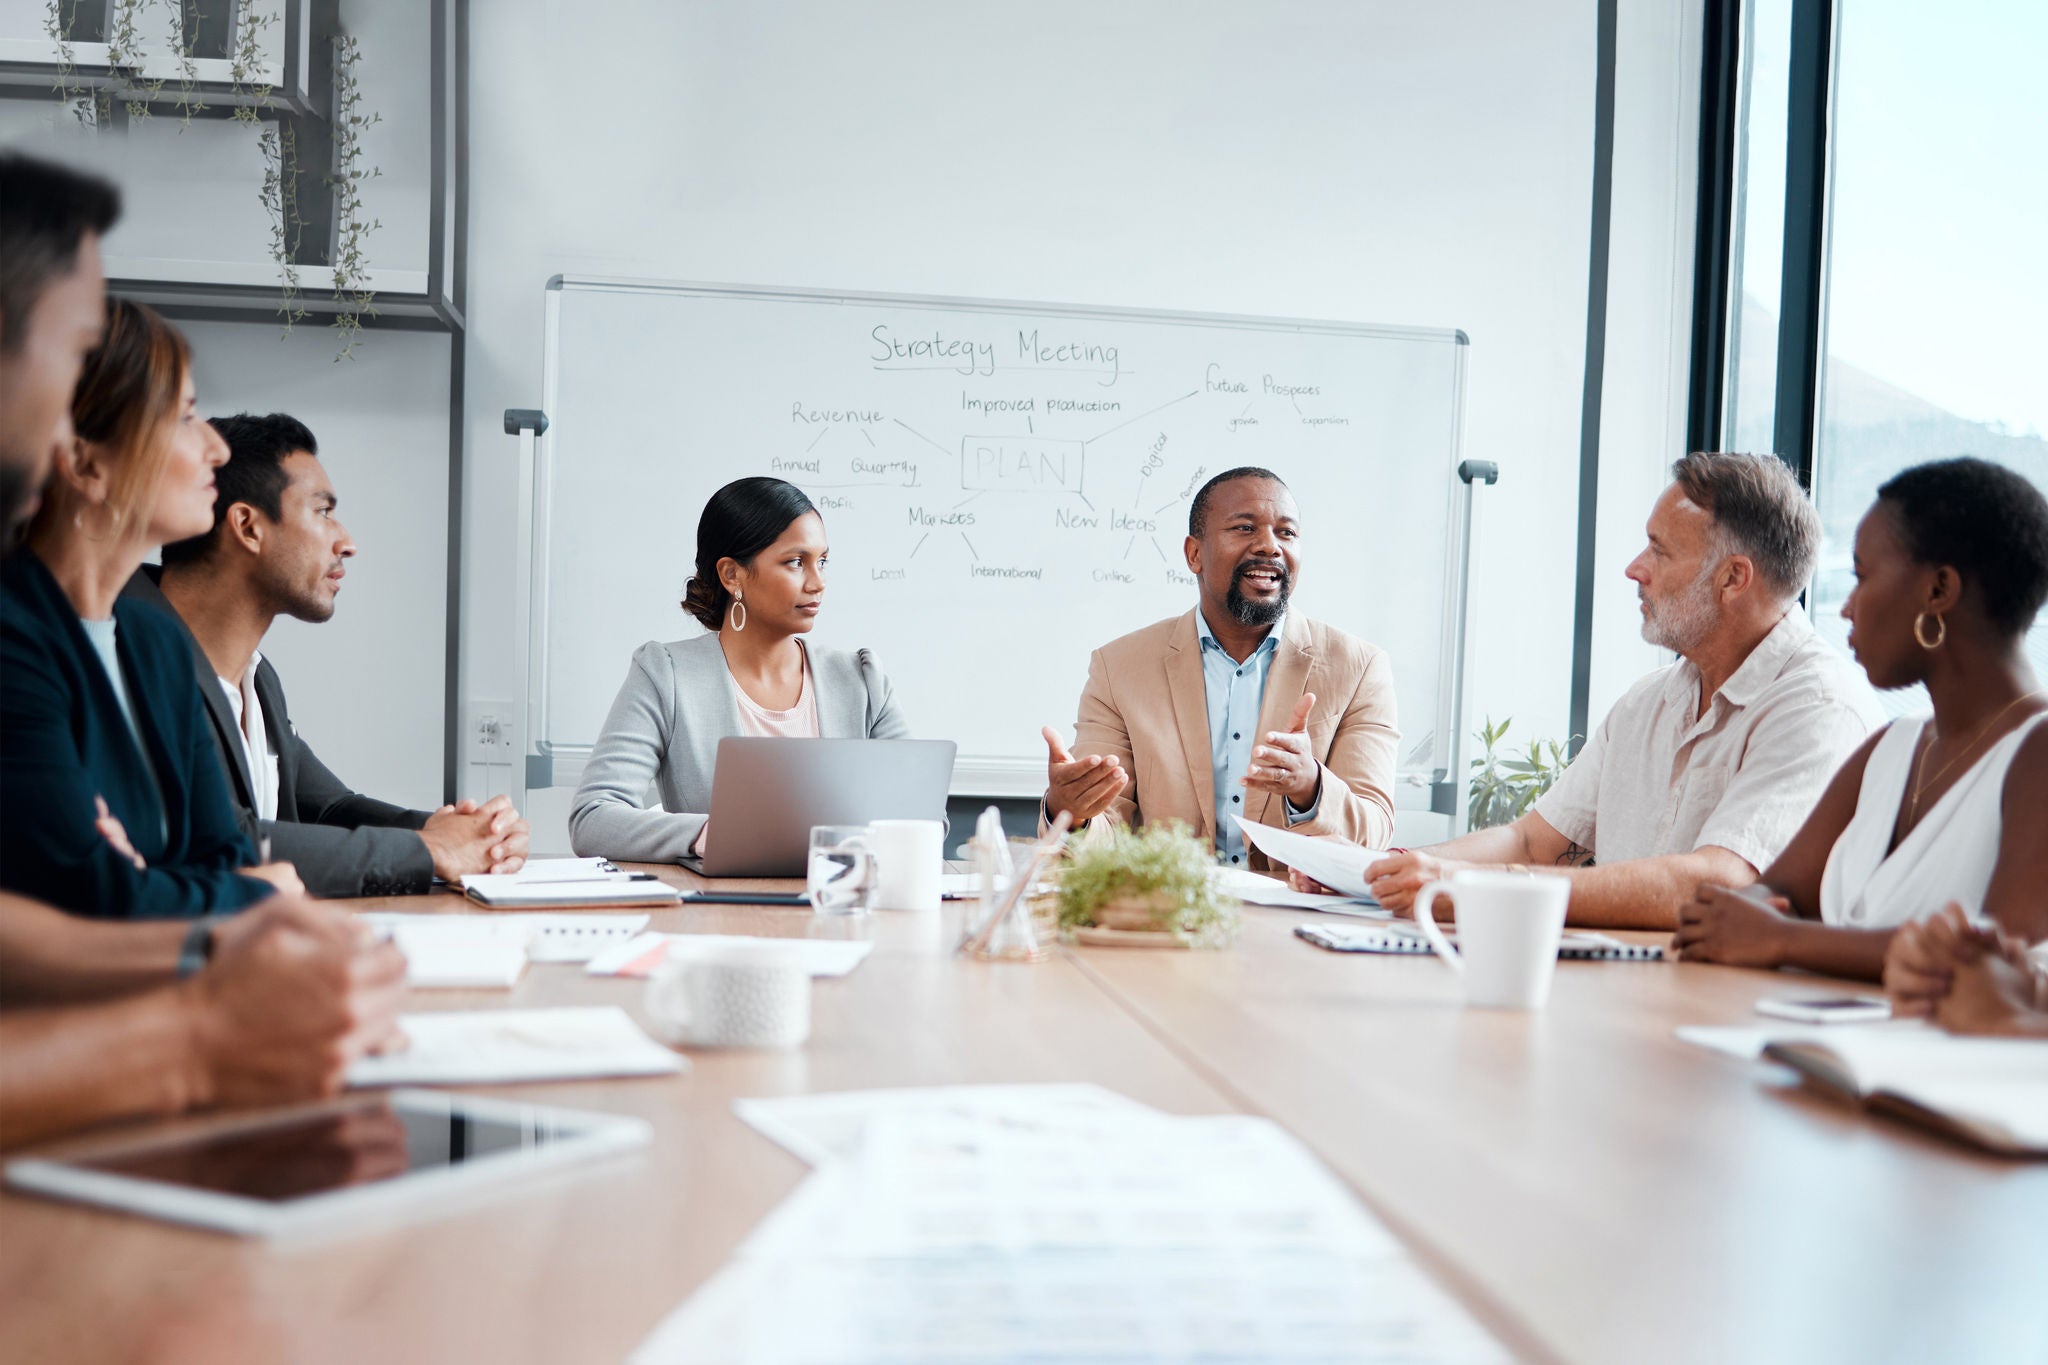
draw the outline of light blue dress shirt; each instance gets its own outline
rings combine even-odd
[[[1216,813],[1215,848],[1226,866],[1243,866],[1246,855],[1245,837],[1229,817],[1244,814],[1248,789],[1238,783],[1250,765],[1252,750],[1259,741],[1258,727],[1265,688],[1285,623],[1284,615],[1247,659],[1240,663],[1233,659],[1214,636],[1201,610],[1195,613],[1202,660],[1208,724],[1211,743],[1214,806]],[[1319,806],[1320,791],[1314,804],[1298,812],[1289,801],[1286,808],[1290,826],[1313,818]]]

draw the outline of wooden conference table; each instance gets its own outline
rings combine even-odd
[[[812,1042],[795,1053],[697,1052],[684,1076],[482,1088],[487,1093],[642,1116],[657,1132],[647,1153],[421,1222],[304,1246],[272,1247],[34,1199],[0,1195],[0,1359],[616,1361],[645,1337],[804,1176],[806,1167],[733,1116],[734,1097],[967,1082],[1095,1081],[1167,1112],[1266,1114],[1306,1141],[1519,1358],[1588,1362],[2048,1361],[2048,1166],[1989,1159],[1795,1088],[1783,1073],[1677,1043],[1674,1025],[1749,1023],[1757,996],[1796,988],[1785,976],[1667,963],[1562,963],[1548,1011],[1532,1015],[1461,1010],[1449,972],[1432,959],[1327,954],[1291,936],[1309,913],[1248,907],[1239,946],[1222,953],[1063,948],[1042,965],[980,964],[954,958],[960,908],[828,922],[791,908],[694,907],[655,913],[653,928],[671,931],[874,937],[876,949],[850,977],[816,983]],[[415,993],[410,1009],[615,1003],[639,1013],[641,983],[587,977],[578,966],[535,964],[515,990]],[[356,902],[359,908],[463,911],[464,901],[443,895]],[[689,873],[661,868],[678,886],[704,885]]]

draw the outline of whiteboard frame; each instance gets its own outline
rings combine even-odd
[[[554,474],[554,413],[558,407],[561,297],[570,290],[849,306],[879,306],[1286,332],[1384,340],[1444,343],[1453,347],[1450,469],[1455,473],[1462,459],[1465,373],[1469,336],[1461,329],[1379,325],[1257,315],[1047,303],[1031,301],[657,280],[557,273],[545,285],[541,410],[551,418],[548,429],[533,440],[530,455],[523,435],[516,534],[521,560],[514,580],[519,586],[523,751],[514,776],[522,809],[530,787],[576,786],[591,745],[554,743],[545,738],[549,717],[546,663],[549,640],[550,500]],[[1439,661],[1437,730],[1451,739],[1430,809],[1451,818],[1453,834],[1464,829],[1464,744],[1462,706],[1468,605],[1472,482],[1463,478],[1464,489],[1448,499],[1443,617],[1448,620]],[[970,797],[1038,797],[1044,792],[1045,766],[1038,760],[969,756],[956,763],[950,795]]]

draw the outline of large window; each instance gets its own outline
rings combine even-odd
[[[2033,0],[1953,0],[1935,8],[1902,0],[1841,0],[1836,17],[1832,155],[1814,491],[1827,532],[1827,549],[1812,597],[1816,621],[1838,642],[1847,632],[1838,614],[1849,587],[1849,552],[1855,526],[1886,477],[1913,463],[1967,453],[2009,465],[2042,485],[2048,480],[2048,89],[2039,71],[2048,54],[2048,8]],[[2048,677],[2048,631],[2037,628],[2028,644],[2038,670]]]
[[[1754,452],[1773,450],[1784,217],[1791,0],[1746,0],[1742,18],[1730,254],[1723,449]]]
[[[1827,531],[1823,559],[1808,601],[1818,627],[1840,644],[1854,530],[1885,478],[1914,463],[1966,453],[2007,464],[2048,488],[2048,86],[2039,73],[2048,56],[2048,5],[2035,0],[1953,0],[1938,7],[1902,0],[1732,0],[1741,5],[1738,92],[1730,161],[1726,352],[1704,369],[1721,384],[1719,437],[1724,449],[1775,450],[1808,476]],[[1785,412],[1804,364],[1781,365],[1786,354],[1816,356],[1809,410]],[[1824,135],[1823,176],[1799,177],[1801,127]],[[2038,627],[2028,645],[2038,670],[2048,678],[2048,627]],[[1925,705],[1916,695],[1888,699],[1900,710]]]

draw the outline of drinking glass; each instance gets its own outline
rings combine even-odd
[[[816,913],[823,915],[859,914],[870,910],[876,882],[876,867],[867,826],[816,826],[811,828],[807,864],[806,890]]]

